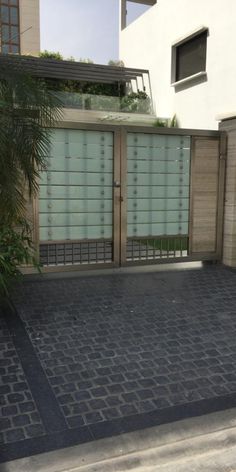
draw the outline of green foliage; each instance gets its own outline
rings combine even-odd
[[[48,91],[43,81],[35,80],[24,74],[17,60],[14,65],[9,65],[1,68],[0,75],[0,294],[7,296],[10,283],[20,275],[19,265],[31,263],[37,266],[31,236],[30,228],[25,219],[26,211],[26,202],[28,198],[37,193],[40,170],[45,167],[50,145],[51,127],[55,126],[56,121],[61,118],[60,104],[54,94]]]
[[[138,92],[133,92],[129,94],[121,99],[121,110],[125,112],[131,112],[148,113],[150,110],[150,101],[148,96],[145,92],[138,90]]]
[[[121,60],[109,60],[108,63],[109,66],[122,67],[124,67],[124,62]]]
[[[159,118],[157,118],[153,125],[155,127],[167,127],[167,121],[165,120],[163,120]]]
[[[170,122],[170,127],[175,128],[179,127],[177,118],[176,113],[172,118]]]
[[[90,64],[92,64],[95,62],[89,58],[81,58],[80,57],[79,62]]]
[[[82,106],[81,97],[78,96],[83,94],[112,97],[119,97],[121,100],[120,105],[120,109],[125,112],[150,113],[150,100],[146,92],[138,90],[138,93],[133,92],[127,95],[126,94],[126,89],[125,84],[120,84],[119,82],[111,84],[104,84],[87,82],[81,82],[73,80],[61,80],[46,78],[44,81],[47,88],[55,92],[65,92],[69,94],[76,94],[78,95],[61,97],[62,102],[65,102],[67,106],[75,107]],[[63,61],[64,60],[74,60],[74,58],[66,59],[58,52],[44,51],[40,53],[40,57],[45,58],[49,58]],[[120,60],[109,60],[108,65],[118,67],[124,67],[124,62]],[[93,64],[92,60],[88,58],[80,58],[80,62],[89,64]],[[91,108],[90,103],[90,97],[86,98],[85,108],[89,110]],[[60,98],[60,93],[58,95]]]
[[[148,245],[156,249],[158,249],[164,251],[186,251],[188,248],[188,238],[186,238],[180,237],[182,238],[168,239],[159,239],[148,241]]]
[[[62,61],[64,60],[68,61],[75,62],[75,58],[73,56],[69,56],[71,57],[65,59],[61,54],[60,52],[54,52],[46,50],[39,52],[39,57],[47,59],[53,59]],[[88,58],[88,62],[89,61],[91,62],[93,61],[91,61]],[[86,60],[84,61],[85,63],[86,61]]]
[[[39,57],[47,59],[64,60],[63,56],[58,52],[53,52],[46,50],[39,52]]]
[[[59,60],[64,61],[62,60],[69,61],[75,61],[75,59],[72,55],[68,58],[64,58],[61,53],[57,51],[58,52],[45,50],[39,53],[39,57],[43,58]],[[124,62],[121,60],[109,60],[107,65],[119,67],[124,67]],[[92,59],[88,58],[82,58],[82,56],[79,60],[79,62],[90,64],[94,64],[94,62]]]
[[[163,119],[157,118],[153,125],[155,127],[162,127],[173,128],[177,128],[178,126],[178,121],[176,115],[177,114],[175,114],[170,121],[166,119]]]
[[[111,84],[105,84],[80,82],[73,80],[65,80],[49,79],[45,79],[45,83],[48,88],[53,91],[60,92],[65,92],[81,94],[88,94],[97,95],[112,96],[123,97],[125,94],[125,85],[117,83]],[[65,60],[74,61],[76,60],[72,57],[66,59],[58,52],[53,52],[45,50],[41,52],[39,56],[42,58],[59,60],[61,61]],[[122,61],[116,61],[110,60],[108,64],[113,66],[122,67],[125,65]],[[79,62],[90,64],[93,64],[93,61],[89,58],[80,58]]]
[[[111,84],[101,84],[81,82],[70,80],[45,79],[44,81],[46,86],[52,91],[59,92],[65,92],[81,94],[103,95],[108,96],[123,96],[125,89],[123,85],[119,86],[119,83]]]
[[[19,228],[17,229],[10,226],[5,226],[4,224],[0,224],[0,298],[9,297],[9,288],[14,280],[20,280],[21,274],[19,267],[25,264],[32,264],[39,269],[35,256],[35,252],[32,243],[31,230],[29,225],[25,219],[18,219]]]
[[[45,166],[50,144],[51,128],[60,117],[60,104],[53,93],[49,92],[42,81],[37,81],[24,74],[17,63],[17,66],[8,65],[7,68],[2,67],[0,73],[0,207],[1,223],[10,224],[25,214],[25,196],[27,188],[30,196],[38,191],[39,170]]]

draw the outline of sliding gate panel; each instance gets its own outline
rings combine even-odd
[[[155,260],[162,258],[184,257],[188,255],[189,219],[190,179],[190,171],[191,141],[189,136],[165,135],[147,133],[129,132],[127,136],[127,229],[126,262]]]
[[[108,131],[103,131],[64,129],[53,129],[51,149],[48,159],[46,171],[42,172],[40,184],[39,209],[40,257],[41,263],[46,266],[81,264],[112,263],[113,259],[113,156],[114,152],[113,133]]]

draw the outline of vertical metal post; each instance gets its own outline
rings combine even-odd
[[[154,105],[152,91],[151,81],[149,71],[148,73],[148,79],[149,89],[149,93],[151,104],[151,108],[150,112],[154,114]]]
[[[120,231],[121,233],[120,224],[121,226],[120,217],[121,192],[121,165],[120,161],[121,157],[120,147],[121,143],[121,137],[120,128],[116,128],[118,129],[114,132],[114,142],[113,165],[113,183],[114,181],[113,188],[113,261],[117,268],[120,264]]]
[[[37,196],[34,197],[32,202],[33,210],[33,241],[35,249],[36,258],[39,263],[40,256],[40,252],[39,243],[40,243],[39,238],[39,197],[37,193]]]
[[[224,132],[222,132],[220,137],[219,148],[219,173],[218,188],[217,211],[217,225],[216,232],[217,230],[216,250],[219,260],[223,259],[222,258],[223,246],[223,235],[224,203],[225,181],[225,174],[227,154],[227,134]]]
[[[120,206],[121,222],[120,245],[120,257],[121,265],[124,265],[126,263],[127,241],[127,130],[122,126],[120,134],[120,151],[121,173],[121,185]]]
[[[194,173],[195,153],[195,137],[191,137],[190,145],[191,149],[190,156],[190,181],[189,202],[189,227],[188,231],[189,235],[189,245],[188,249],[189,253],[188,255],[192,254],[193,231],[193,213],[194,193]],[[182,246],[181,248],[181,257],[182,255]]]

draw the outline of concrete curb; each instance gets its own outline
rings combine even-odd
[[[233,472],[236,468],[236,408],[228,411],[198,417],[119,436],[53,452],[39,455],[3,464],[0,467],[0,472],[124,472],[130,470],[134,472],[190,472],[203,472]]]

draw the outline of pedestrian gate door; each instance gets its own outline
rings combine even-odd
[[[216,131],[209,136],[198,131],[199,136],[178,130],[155,130],[151,128],[105,127],[97,126],[91,129],[80,129],[58,128],[53,131],[51,148],[46,171],[42,172],[39,199],[39,230],[40,262],[49,270],[73,266],[121,265],[185,259],[218,259],[220,252],[220,241],[221,207],[223,170],[220,161],[219,154],[220,136]]]

